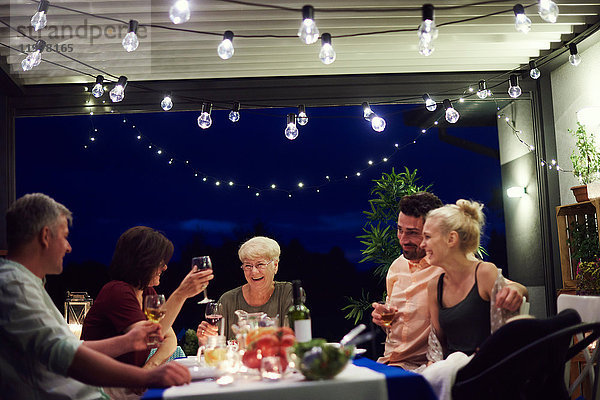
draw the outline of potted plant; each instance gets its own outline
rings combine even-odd
[[[589,295],[600,296],[600,259],[596,259],[593,261],[583,261],[578,264],[576,278],[577,291],[575,292],[579,295]]]
[[[573,167],[573,173],[579,179],[582,184],[571,188],[576,198],[577,202],[588,201],[587,188],[587,184],[596,180],[600,169],[600,154],[596,147],[594,135],[587,132],[584,125],[578,122],[578,127],[576,131],[569,130],[576,140],[576,147],[570,157]]]

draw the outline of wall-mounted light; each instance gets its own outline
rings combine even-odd
[[[508,197],[511,198],[520,198],[524,196],[527,192],[525,187],[518,186],[515,186],[508,188],[506,192]]]

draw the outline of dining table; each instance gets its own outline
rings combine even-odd
[[[378,363],[365,357],[353,359],[345,369],[332,379],[311,381],[306,379],[299,373],[290,374],[277,381],[266,381],[258,379],[234,379],[233,383],[225,385],[218,384],[216,380],[205,380],[193,381],[189,384],[165,389],[148,389],[141,399],[148,400],[170,399],[183,400],[268,400],[272,399],[299,400],[380,400],[403,399],[436,400],[436,396],[423,376],[397,367],[393,367]]]

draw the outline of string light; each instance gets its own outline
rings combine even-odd
[[[419,26],[417,34],[419,38],[419,42],[418,46],[420,54],[427,56],[431,55],[434,50],[433,41],[438,37],[438,29],[435,24],[434,19],[434,6],[431,4],[424,4],[422,7],[422,22]]]
[[[453,108],[451,103],[449,99],[445,99],[444,101],[443,99],[443,105],[445,109],[445,119],[450,123],[455,123],[459,120],[460,116],[460,114]]]
[[[169,13],[169,17],[171,21],[175,24],[181,24],[186,22],[190,19],[191,13],[188,0],[176,0],[170,8]]]
[[[39,39],[34,45],[34,51],[28,54],[25,59],[21,62],[21,66],[24,71],[28,71],[37,66],[41,63],[42,56],[41,55],[46,46],[46,41]]]
[[[518,84],[518,75],[514,74],[511,74],[509,80],[509,86],[508,93],[510,97],[514,98],[518,98],[522,93],[522,91]]]
[[[526,34],[531,30],[531,26],[532,22],[526,15],[522,4],[516,4],[513,9],[515,16],[515,26],[516,30]]]
[[[333,48],[332,43],[331,35],[328,33],[323,33],[321,36],[321,40],[322,44],[321,49],[319,53],[319,57],[322,63],[326,65],[332,64],[336,58],[336,53]]]
[[[291,113],[287,115],[287,124],[285,130],[285,135],[289,140],[293,140],[297,138],[299,133],[298,129],[296,125],[296,114]]]
[[[541,75],[541,73],[539,69],[537,68],[534,60],[533,60],[529,62],[529,66],[530,70],[529,74],[532,79],[538,79]]]
[[[124,98],[124,91],[127,84],[127,78],[124,76],[120,76],[114,88],[109,93],[110,97],[113,102],[121,102]]]
[[[305,126],[308,122],[308,117],[306,113],[305,106],[306,105],[300,104],[302,105],[298,105],[298,109],[297,122],[300,126]]]
[[[204,102],[206,103],[202,103],[202,108],[201,113],[197,120],[198,126],[203,129],[208,129],[212,124],[211,112],[212,110],[212,103],[208,103]]]
[[[240,117],[240,103],[238,102],[234,102],[231,110],[229,113],[228,117],[230,121],[234,123],[239,121]]]
[[[234,54],[234,49],[232,41],[233,41],[234,34],[231,30],[224,31],[223,39],[219,45],[218,44],[217,52],[220,58],[224,60],[230,59]]]
[[[425,94],[422,96],[425,102],[426,109],[431,112],[435,111],[437,108],[437,103],[431,98],[429,94]]]
[[[386,125],[386,121],[382,117],[378,116],[375,112],[374,113],[367,102],[362,103],[363,111],[363,115],[364,119],[371,122],[372,129],[377,132],[381,132],[385,129]]]
[[[172,99],[171,96],[172,96],[171,92],[167,92],[164,97],[160,104],[162,109],[165,111],[168,111],[172,109],[173,105]]]
[[[134,20],[129,20],[129,28],[128,32],[125,36],[122,41],[122,45],[124,49],[128,52],[132,52],[136,50],[139,45],[139,41],[137,35],[138,21]]]
[[[313,44],[318,40],[319,36],[319,31],[314,20],[314,7],[307,5],[302,8],[302,16],[303,20],[299,29],[298,34],[303,43],[308,44]]]
[[[555,2],[548,0],[540,0],[538,6],[538,13],[543,20],[550,23],[556,23],[559,13],[559,9]]]
[[[577,45],[574,43],[570,43],[569,46],[570,53],[569,60],[570,64],[574,66],[578,66],[581,62],[581,57],[578,53]]]
[[[92,95],[96,98],[100,98],[104,93],[104,87],[103,85],[104,79],[102,75],[98,75],[96,78],[96,81],[94,86],[91,91]]]
[[[37,11],[32,17],[30,22],[32,26],[36,32],[42,29],[46,26],[47,22],[47,13],[49,6],[49,1],[45,0],[40,0]]]
[[[478,83],[478,87],[477,96],[481,99],[485,99],[487,98],[489,94],[489,90],[487,88],[486,81],[484,80],[480,80]]]

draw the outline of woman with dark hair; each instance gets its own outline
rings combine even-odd
[[[151,228],[143,226],[136,226],[125,231],[118,240],[109,270],[111,281],[104,285],[87,315],[82,328],[82,340],[97,340],[117,336],[129,331],[135,325],[147,319],[143,311],[143,303],[145,296],[156,293],[154,287],[160,284],[160,275],[165,271],[173,253],[173,244],[161,233]],[[166,302],[166,314],[160,323],[165,339],[155,353],[148,360],[149,350],[127,353],[117,359],[123,362],[148,368],[160,365],[172,355],[177,345],[176,337],[171,327],[185,300],[198,294],[207,287],[208,281],[213,278],[212,270],[197,271],[195,267],[183,280]]]

